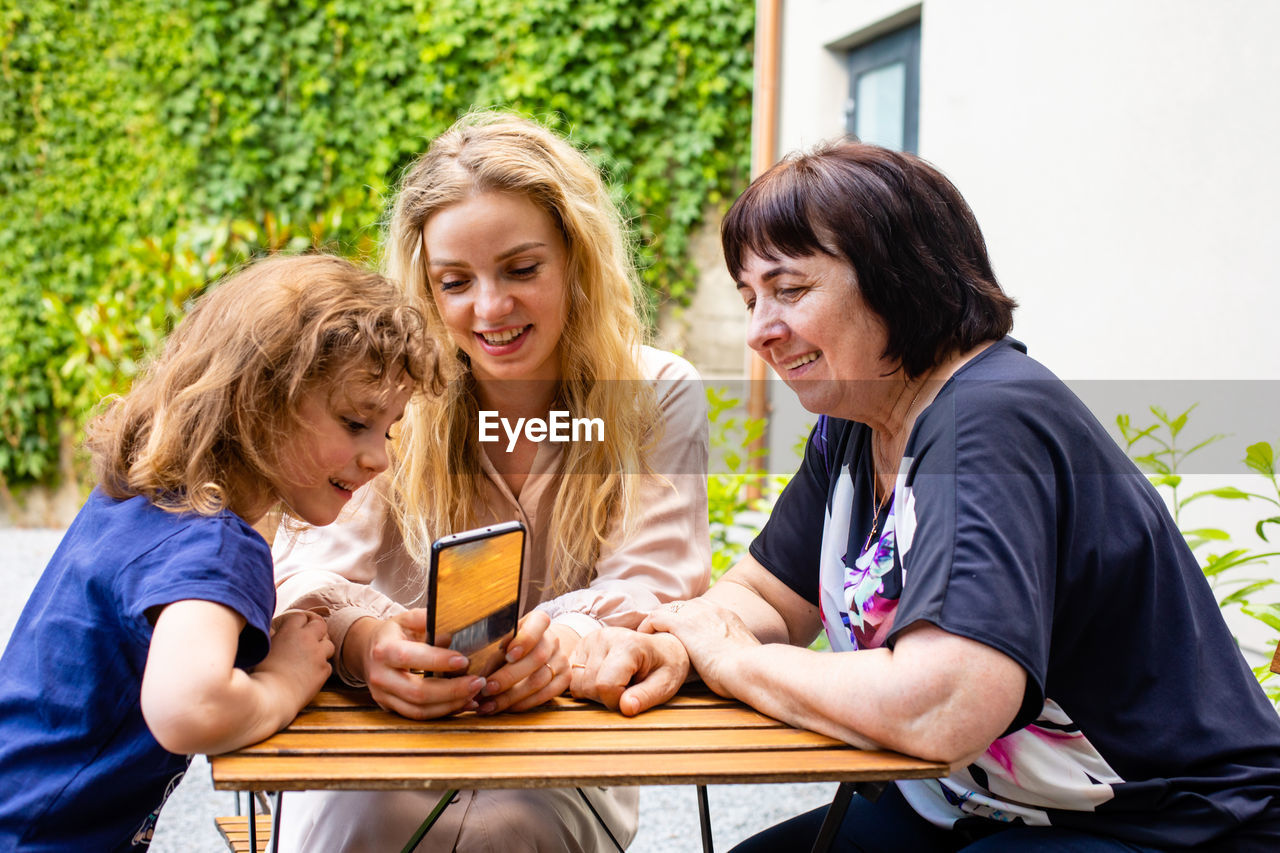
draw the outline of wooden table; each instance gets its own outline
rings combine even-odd
[[[668,703],[631,719],[592,703],[561,697],[532,712],[484,717],[466,714],[429,721],[413,721],[379,709],[364,690],[324,690],[286,729],[265,741],[210,760],[216,790],[273,791],[320,789],[377,790],[410,789],[451,791],[466,789],[692,784],[698,786],[704,849],[711,850],[705,791],[708,784],[837,781],[843,783],[832,809],[842,819],[855,783],[946,776],[947,766],[886,751],[860,750],[825,736],[788,726],[735,701],[721,698],[693,684]]]

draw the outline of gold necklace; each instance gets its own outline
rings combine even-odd
[[[870,532],[863,546],[862,553],[864,553],[868,550],[870,543],[876,535],[878,528],[878,524],[880,513],[887,504],[894,492],[890,491],[886,495],[877,505],[873,517],[873,521]]]
[[[880,515],[893,496],[894,490],[890,489],[876,505],[871,530],[863,546],[862,553],[866,552],[878,532]],[[873,490],[878,484],[878,478],[876,474],[876,459],[875,442],[877,435],[873,429],[872,436],[873,480]],[[926,376],[913,396],[906,413],[909,416],[926,384],[929,377]]]

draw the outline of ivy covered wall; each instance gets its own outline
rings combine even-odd
[[[605,169],[617,198],[634,221],[646,286],[656,298],[687,298],[693,279],[688,240],[707,212],[725,206],[745,184],[748,172],[753,0],[101,0],[0,0],[0,480],[13,486],[50,482],[77,441],[87,413],[103,395],[126,387],[141,352],[162,335],[206,282],[256,253],[313,246],[374,260],[384,207],[399,174],[456,116],[474,106],[509,106],[567,133]]]

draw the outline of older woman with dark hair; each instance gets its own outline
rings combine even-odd
[[[736,201],[722,227],[726,259],[750,315],[749,343],[819,417],[799,469],[745,558],[702,597],[657,609],[637,632],[603,631],[575,651],[573,691],[633,714],[670,697],[693,669],[719,694],[736,697],[779,719],[862,746],[892,748],[952,765],[947,778],[896,783],[874,801],[855,797],[836,842],[858,850],[1015,850],[1280,849],[1280,722],[1236,647],[1204,577],[1159,496],[1082,403],[1009,334],[1014,303],[997,284],[977,222],[946,177],[918,158],[852,142],[837,142],[786,160],[761,177]],[[823,817],[822,809],[780,825],[745,843],[743,850],[790,850],[812,841]],[[804,648],[824,628],[834,654]]]

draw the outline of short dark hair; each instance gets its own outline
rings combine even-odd
[[[810,152],[791,155],[756,179],[731,207],[722,225],[722,240],[728,271],[738,280],[747,252],[769,260],[825,254],[846,261],[853,269],[862,298],[884,320],[889,335],[883,356],[899,361],[908,377],[919,377],[950,354],[1002,337],[1010,331],[1015,301],[1002,291],[992,270],[981,231],[968,204],[945,176],[921,158],[846,139],[824,143]]]

